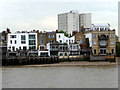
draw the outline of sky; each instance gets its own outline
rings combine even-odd
[[[120,0],[29,0],[29,2],[26,0],[1,0],[0,3],[0,31],[6,30],[6,28],[10,28],[11,32],[20,31],[24,31],[22,30],[29,31],[33,30],[50,31],[56,31],[54,30],[58,29],[57,20],[57,14],[61,13],[65,13],[70,11],[71,10],[76,10],[80,13],[92,13],[92,22],[93,24],[98,23],[108,23],[111,25],[111,29],[116,29],[116,34],[119,34],[117,33],[118,27],[118,1]]]

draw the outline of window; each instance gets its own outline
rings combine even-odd
[[[61,45],[59,50],[62,50],[62,46]]]
[[[19,50],[21,50],[21,47],[19,47]]]
[[[16,48],[16,51],[18,51],[18,48]]]
[[[59,34],[59,39],[61,37]]]
[[[95,40],[94,43],[95,46],[97,44]]]
[[[65,51],[65,47],[63,45],[63,51]]]
[[[9,50],[11,50],[11,46],[9,46]]]
[[[99,30],[99,28],[96,29]]]
[[[58,49],[58,46],[54,47],[57,49]]]
[[[15,41],[15,45],[17,43],[16,39]]]
[[[103,31],[104,29],[105,28],[100,28],[100,31]]]
[[[15,47],[13,45],[12,50],[15,51]]]
[[[63,53],[60,53],[60,56],[63,56]]]
[[[106,54],[106,48],[101,48],[100,50],[100,54],[104,54],[102,55]]]
[[[60,40],[59,43],[62,43],[62,40]]]
[[[31,50],[35,50],[36,48],[36,46],[30,46],[29,49]]]
[[[80,43],[84,42],[83,41],[83,39],[80,39]]]
[[[25,41],[21,41],[21,44],[25,44],[27,42]]]
[[[29,35],[29,39],[35,39],[35,35]]]
[[[12,44],[12,40],[10,40],[11,45]]]
[[[106,28],[104,29],[107,31],[110,29]]]
[[[96,49],[94,49],[94,54],[96,54]]]
[[[5,36],[2,36],[2,40],[5,40]]]
[[[27,50],[27,47],[25,46],[23,46],[23,50]]]
[[[67,56],[67,53],[65,53],[65,56]]]
[[[10,38],[16,38],[16,35],[10,35]]]
[[[36,44],[35,40],[29,40],[29,45],[36,45]]]
[[[45,35],[40,35],[40,37],[43,37]]]
[[[44,44],[44,40],[40,40],[40,44]]]
[[[96,34],[93,34],[93,37],[96,38]]]
[[[111,38],[114,38],[115,35],[113,34],[111,34]]]
[[[81,38],[81,35],[79,35],[79,38]]]
[[[76,46],[73,46],[73,49],[76,49]]]
[[[79,49],[79,46],[77,44],[77,49]]]
[[[44,50],[44,46],[40,46],[40,50]]]
[[[43,53],[45,52],[42,53],[41,51],[40,56],[48,56],[48,53]]]
[[[113,41],[111,41],[111,44],[115,44],[115,42]]]
[[[25,35],[21,35],[21,40],[26,40],[26,36]]]
[[[55,41],[51,40],[48,42],[52,43]]]
[[[66,45],[66,50],[68,50],[68,47]]]
[[[29,49],[31,50],[35,50],[36,48],[36,42],[35,38],[36,40],[35,34],[31,34],[30,36],[29,34]]]
[[[111,50],[112,54],[114,54],[114,49]]]
[[[50,33],[49,38],[54,38],[54,36],[55,35],[51,34]]]
[[[107,45],[107,41],[101,40],[100,43],[100,45]]]
[[[25,44],[26,43],[25,39],[26,41],[26,36],[25,35],[21,35],[21,44]]]

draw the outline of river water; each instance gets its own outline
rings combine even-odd
[[[118,86],[118,66],[65,66],[63,67],[10,67],[2,68],[2,88],[117,88]]]

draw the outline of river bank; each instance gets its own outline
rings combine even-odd
[[[81,61],[77,61],[75,62],[63,62],[51,64],[41,64],[27,65],[23,65],[9,66],[3,66],[6,67],[57,67],[70,66],[109,66],[118,65],[118,62],[110,62],[112,63],[108,62],[93,62]]]
[[[62,62],[50,64],[39,64],[25,65],[14,65],[14,67],[54,67],[67,66],[105,66],[116,65],[120,65],[120,57],[117,57],[116,60],[116,62],[110,62],[106,61],[108,62],[104,61],[95,61],[91,62],[87,61],[76,61],[66,62]],[[2,66],[5,67],[13,67],[13,65],[9,65],[11,66]]]
[[[54,64],[49,64],[35,65],[23,65],[24,68],[24,66],[27,67],[51,67],[64,66],[101,66],[114,65],[118,65],[118,63],[116,62],[110,62],[112,63],[108,62],[91,62],[81,61],[77,61],[75,62],[62,62]]]

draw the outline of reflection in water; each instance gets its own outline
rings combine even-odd
[[[66,66],[68,67],[26,67],[28,68],[24,67],[20,68],[19,67],[9,68],[3,68],[3,77],[2,75],[3,81],[3,88],[117,88],[118,86],[118,67],[116,66],[74,66],[70,67]]]

